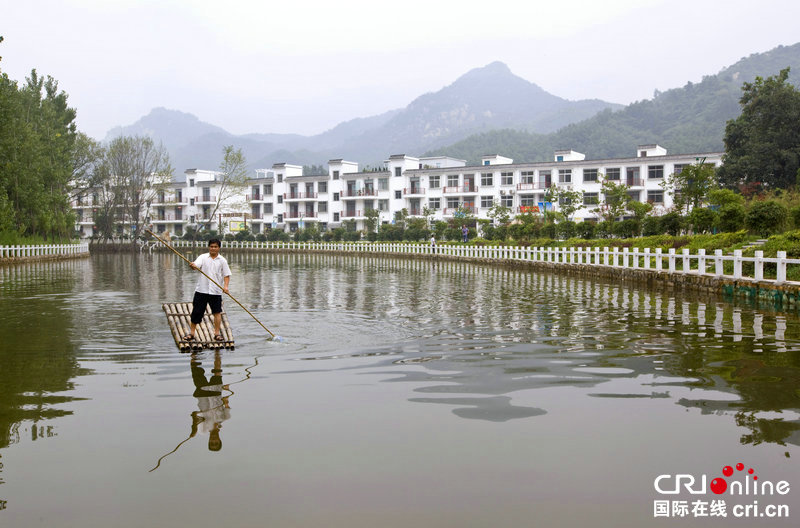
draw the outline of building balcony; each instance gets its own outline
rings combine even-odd
[[[262,219],[263,217],[262,213],[258,212],[260,213],[250,213],[247,215],[249,219],[253,219],[255,220]]]
[[[284,200],[307,200],[316,199],[319,193],[315,192],[307,193],[297,192],[295,193],[283,193]]]
[[[478,208],[473,206],[464,206],[457,208],[443,208],[443,216],[452,216],[460,210],[466,211],[474,215],[478,215]]]
[[[364,213],[362,210],[344,210],[346,211],[342,211],[341,216],[343,218],[365,218]]]
[[[184,205],[188,204],[188,199],[182,199],[184,198],[179,199],[174,197],[170,197],[172,198],[156,199],[151,202],[151,206],[172,205]]]
[[[249,194],[247,195],[246,196],[246,201],[250,202],[251,201],[261,201],[264,199],[264,195],[260,194]]]
[[[152,218],[151,221],[154,224],[165,223],[169,223],[182,222],[186,219],[182,217],[176,217],[172,215],[167,215],[163,217]]]
[[[93,225],[94,221],[93,217],[89,216],[90,217],[79,217],[76,219],[76,223],[80,225]]]
[[[316,211],[288,211],[284,214],[284,218],[289,219],[315,218],[317,215]]]
[[[210,203],[216,203],[217,199],[218,198],[214,195],[202,195],[204,196],[200,196],[195,199],[195,204]]]
[[[363,189],[355,190],[351,189],[347,189],[340,192],[340,198],[355,198],[372,197],[377,196],[377,191],[374,189]]]
[[[413,209],[408,209],[408,215],[411,216],[422,216],[422,209],[418,208],[411,208]]]
[[[643,186],[643,182],[641,178],[637,177],[629,177],[628,179],[627,177],[625,182],[627,186],[632,187],[641,187]]]
[[[416,187],[404,188],[403,190],[403,194],[404,196],[415,195],[424,195],[426,190],[423,188],[419,186],[414,186]]]
[[[478,192],[478,186],[474,185],[466,185],[464,186],[448,186],[443,188],[443,192],[446,194],[472,194]]]

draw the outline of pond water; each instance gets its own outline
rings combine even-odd
[[[181,355],[174,344],[160,303],[191,300],[197,275],[173,255],[94,255],[91,259],[0,267],[0,527],[268,526],[383,527],[593,526],[706,525],[796,525],[800,510],[800,320],[796,314],[719,299],[644,290],[629,285],[471,264],[321,255],[227,254],[233,273],[230,292],[286,342],[269,342],[263,329],[233,302],[226,302],[237,349]],[[662,494],[653,485],[659,475],[721,478],[723,466],[745,465],[726,481],[753,484],[747,468],[763,482],[789,482],[787,494]],[[655,501],[667,501],[687,504],[690,512],[682,519],[657,517]],[[725,500],[727,519],[692,509],[693,501]],[[767,505],[786,506],[790,517],[764,518]],[[734,519],[734,505],[760,504],[746,518]],[[662,492],[675,487],[671,476],[661,481]]]

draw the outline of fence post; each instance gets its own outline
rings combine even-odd
[[[682,263],[683,273],[688,274],[691,268],[690,265],[690,250],[685,247],[682,251]]]
[[[650,269],[651,249],[652,248],[644,248],[644,268],[646,269]]]
[[[763,280],[763,254],[764,254],[763,250],[758,250],[754,252],[755,260],[755,274],[754,278],[758,281]]]
[[[630,250],[628,247],[624,247],[623,250],[623,267],[625,268],[629,268],[630,266]]]
[[[733,279],[742,279],[742,249],[738,249],[734,251],[734,274]]]
[[[718,248],[715,252],[714,260],[715,264],[715,277],[721,277],[724,271],[722,255],[722,250]]]
[[[615,246],[615,247],[612,248],[612,266],[614,267],[618,267],[619,248]]]
[[[670,248],[668,256],[668,272],[671,274],[675,273],[676,269],[676,252],[675,248]]]
[[[609,264],[609,249],[608,247],[604,247],[603,250],[604,263],[607,267]]]
[[[777,265],[777,270],[776,283],[782,283],[786,281],[787,269],[786,259],[787,253],[786,251],[777,251],[777,256],[776,254],[778,260]]]
[[[706,249],[702,248],[698,250],[698,275],[705,275],[706,271]]]
[[[633,259],[632,266],[635,270],[639,268],[639,248],[633,248]]]

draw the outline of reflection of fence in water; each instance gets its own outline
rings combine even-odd
[[[448,328],[475,326],[492,330],[523,330],[554,333],[569,327],[579,336],[581,328],[594,329],[612,324],[597,313],[610,308],[635,324],[649,324],[654,320],[683,325],[685,331],[697,333],[713,332],[717,336],[736,342],[749,338],[759,341],[773,336],[779,349],[785,346],[787,322],[797,320],[794,315],[759,311],[755,308],[741,308],[729,303],[695,299],[684,291],[678,299],[667,292],[654,291],[606,282],[453,261],[441,262],[407,259],[391,259],[369,256],[343,256],[323,254],[267,254],[249,253],[230,257],[246,271],[242,274],[249,301],[264,308],[325,311],[341,308],[362,313],[397,317],[424,325],[431,321]],[[800,338],[794,328],[789,332],[796,339]],[[317,269],[328,269],[331,273],[319,274]]]

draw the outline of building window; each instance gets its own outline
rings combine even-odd
[[[402,168],[400,167],[395,167],[395,176],[398,177],[402,176]]]
[[[441,208],[441,203],[440,198],[430,198],[428,201],[428,207],[433,210],[437,210]]]
[[[395,199],[402,199],[402,191],[398,190],[396,191],[395,192]]]
[[[190,206],[194,206],[195,204],[195,198],[190,198]]]
[[[621,178],[621,169],[619,168],[609,168],[607,169],[606,170],[606,180],[619,181]]]
[[[283,182],[283,174],[279,174],[278,173],[277,178],[278,183]]]
[[[656,204],[663,204],[664,202],[663,190],[647,190],[647,201]]]
[[[459,175],[448,175],[447,178],[447,186],[450,187],[457,187],[459,184]]]
[[[480,198],[481,208],[491,208],[493,204],[493,196],[481,196]]]
[[[432,175],[430,176],[430,180],[429,187],[432,189],[439,188],[440,186],[440,176],[438,175]]]
[[[688,165],[686,164],[675,164],[674,167],[673,174],[677,176],[681,173],[683,169]]]
[[[382,178],[378,179],[378,187],[379,191],[387,191],[389,188],[388,182],[388,178]]]
[[[562,183],[571,183],[571,179],[572,171],[571,169],[559,169],[559,182]]]
[[[333,201],[339,201],[339,196],[341,195],[337,192],[338,193],[333,193]]]
[[[273,204],[271,203],[268,203],[264,204],[264,213],[267,214],[272,214],[273,212]]]
[[[327,193],[327,182],[325,181],[321,181],[319,182],[318,183],[318,192],[321,193]]]
[[[490,165],[490,160],[484,160],[484,163],[482,163],[486,166]]]
[[[536,200],[534,195],[521,195],[519,196],[520,200],[520,206],[523,207],[531,207],[536,205]]]
[[[317,208],[318,212],[323,213],[328,211],[327,204],[328,203],[324,201],[320,201],[319,203],[318,201],[318,206]]]
[[[493,186],[493,174],[491,173],[482,173],[481,176],[481,186]]]
[[[535,183],[534,177],[534,171],[521,171],[520,176],[520,183],[525,184],[531,184]]]
[[[193,179],[189,179],[189,185],[190,187],[194,187],[195,185],[195,180]]]
[[[648,165],[648,179],[663,179],[664,165]]]
[[[277,194],[277,203],[281,204],[282,202],[283,204],[283,196],[279,194],[278,196]]]
[[[564,157],[563,155],[559,155],[556,157],[556,161],[558,162],[562,162],[564,161]]]
[[[336,212],[334,213],[333,214],[333,221],[335,222],[339,222],[340,218],[340,213]]]
[[[380,199],[382,200],[378,200],[378,210],[381,211],[385,212],[389,210],[389,201],[385,199]]]
[[[333,178],[334,180],[338,180],[340,175],[340,171],[336,170],[334,170],[333,173]]]
[[[283,221],[283,214],[278,214],[277,217],[277,221],[278,223],[282,223]]]
[[[594,168],[595,169],[583,169],[583,182],[596,182],[598,178],[598,169]]]
[[[513,172],[501,172],[501,185],[513,185]]]
[[[264,187],[264,194],[268,196],[269,196],[273,194],[273,188],[272,184],[265,184]]]
[[[455,209],[459,207],[459,199],[457,198],[447,198],[447,208],[451,209]]]
[[[583,204],[588,206],[595,205],[599,204],[599,193],[595,192],[585,192],[583,198]]]
[[[513,195],[505,195],[501,196],[501,205],[509,208],[513,207]]]
[[[641,201],[641,191],[628,191],[627,193],[631,200],[637,202]]]

